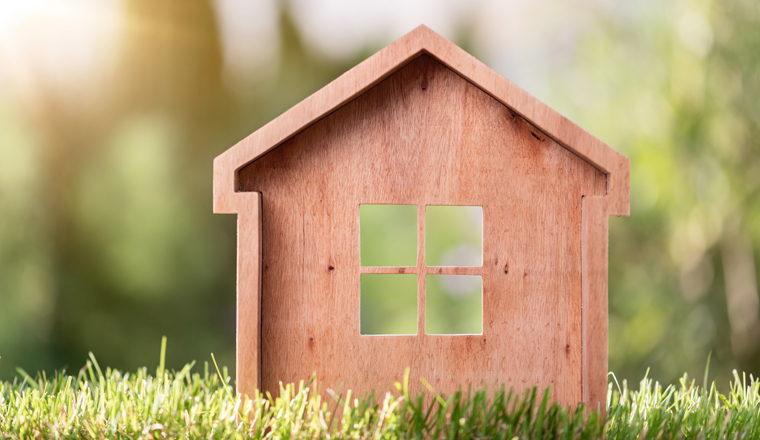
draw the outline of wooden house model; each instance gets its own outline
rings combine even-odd
[[[421,26],[364,61],[217,157],[214,162],[214,212],[238,214],[237,301],[237,391],[251,396],[256,388],[276,393],[279,384],[306,379],[315,373],[322,388],[388,392],[410,367],[412,386],[424,378],[439,392],[453,392],[459,386],[505,383],[507,387],[552,386],[554,399],[567,405],[583,401],[595,407],[606,400],[608,334],[607,277],[608,215],[629,215],[629,160],[425,26]],[[430,206],[465,206],[482,208],[481,266],[431,266],[425,257],[426,213]],[[382,336],[362,334],[360,320],[362,277],[373,274],[402,275],[416,279],[416,334]],[[416,208],[416,261],[401,265],[366,265],[361,261],[360,210],[363,205],[410,205]],[[482,329],[472,334],[432,335],[425,329],[426,281],[433,275],[463,275],[480,277],[482,289]]]

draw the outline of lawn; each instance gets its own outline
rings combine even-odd
[[[161,361],[154,375],[144,368],[132,373],[100,368],[94,355],[77,374],[32,377],[21,370],[14,381],[0,384],[0,439],[50,438],[125,439],[191,438],[356,438],[567,439],[702,438],[709,439],[760,438],[760,382],[736,373],[728,394],[719,393],[714,386],[699,385],[685,377],[676,385],[663,386],[645,377],[634,391],[625,382],[618,384],[612,375],[607,398],[607,416],[604,420],[593,411],[585,418],[583,407],[569,408],[549,403],[550,391],[532,389],[519,394],[503,388],[467,390],[448,396],[436,395],[432,390],[413,396],[408,393],[408,378],[401,379],[394,390],[369,396],[354,397],[349,390],[344,393],[327,392],[325,400],[310,387],[310,381],[282,386],[279,396],[257,395],[247,399],[236,396],[227,371],[205,363],[202,372],[193,372],[193,363],[177,371],[165,371],[162,351]]]

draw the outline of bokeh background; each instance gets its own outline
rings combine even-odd
[[[620,378],[638,381],[651,366],[650,376],[669,383],[687,372],[701,381],[708,353],[712,353],[711,377],[725,384],[733,368],[757,375],[760,368],[760,318],[757,287],[760,226],[760,11],[757,0],[580,1],[422,0],[388,1],[310,0],[0,0],[0,379],[11,379],[17,366],[29,371],[79,370],[91,350],[103,365],[126,369],[157,364],[161,335],[169,336],[168,365],[176,368],[192,360],[207,361],[213,351],[222,365],[234,366],[235,217],[211,214],[212,158],[371,54],[423,22],[631,159],[631,217],[610,219],[610,368]]]

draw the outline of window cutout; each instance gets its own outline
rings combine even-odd
[[[417,205],[360,205],[360,232],[361,266],[383,266],[406,267],[417,266]]]
[[[483,209],[479,206],[426,206],[425,262],[427,266],[442,266],[475,267],[482,266]]]
[[[472,334],[482,334],[483,308],[482,277],[470,275],[427,275],[426,280],[425,315],[425,333],[431,335]]]
[[[361,274],[361,308],[360,325],[362,335],[415,335],[417,331],[417,276],[413,274]]]

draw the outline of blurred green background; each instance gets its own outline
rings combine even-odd
[[[352,2],[348,0],[307,1],[165,0],[0,0],[0,379],[12,378],[16,366],[31,371],[80,368],[92,350],[102,364],[126,369],[157,364],[160,336],[169,336],[168,367],[178,367],[191,360],[208,360],[212,351],[223,365],[234,366],[235,217],[211,214],[212,158],[377,50],[424,22],[631,159],[631,217],[610,219],[610,369],[620,377],[638,381],[649,366],[653,377],[669,382],[686,372],[701,379],[708,353],[712,352],[711,376],[724,384],[733,368],[757,374],[760,367],[760,318],[757,287],[760,240],[760,13],[756,0],[698,0],[618,2],[587,0],[566,5],[544,0],[504,2],[497,0]]]

